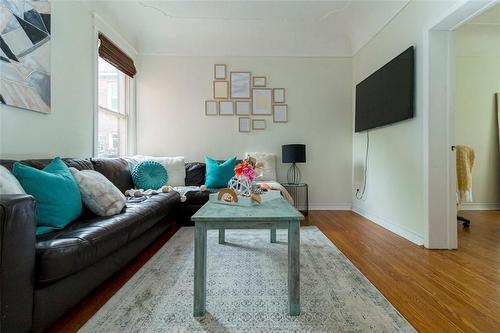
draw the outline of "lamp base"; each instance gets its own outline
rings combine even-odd
[[[287,175],[287,180],[288,184],[292,184],[295,185],[300,184],[301,178],[301,173],[299,169],[296,164],[297,163],[292,163],[292,164],[288,170]]]

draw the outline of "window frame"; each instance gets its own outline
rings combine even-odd
[[[96,133],[97,137],[97,146],[94,155],[99,158],[108,157],[99,155],[99,117],[102,112],[117,118],[117,120],[124,120],[126,125],[125,143],[123,143],[125,151],[122,152],[122,155],[114,156],[112,157],[119,157],[128,155],[131,151],[130,146],[130,139],[129,137],[131,129],[130,123],[131,105],[131,99],[132,91],[131,86],[134,79],[117,69],[123,76],[124,80],[123,94],[125,95],[123,99],[123,111],[120,110],[121,98],[118,99],[117,111],[109,108],[110,104],[110,100],[113,98],[112,93],[112,89],[108,89],[107,94],[108,92],[107,100],[108,103],[107,108],[99,104],[99,82],[97,84],[97,98],[98,102],[96,119],[97,123]],[[119,84],[111,84],[108,88],[112,88],[113,85],[117,96],[120,97],[122,90]],[[98,56],[97,62],[106,60]],[[98,64],[97,73],[98,82],[99,80],[99,66]]]
[[[93,65],[93,103],[93,131],[92,154],[93,157],[99,158],[99,116],[100,108],[104,109],[99,104],[99,34],[105,32],[107,36],[115,37],[112,41],[118,45],[129,52],[127,53],[137,56],[137,51],[131,46],[125,42],[116,42],[123,40],[117,33],[104,26],[101,20],[98,16],[94,16],[94,36]],[[107,109],[105,111],[115,114],[120,117],[126,117],[127,123],[127,129],[124,155],[132,155],[136,154],[136,132],[137,128],[136,123],[136,82],[135,77],[133,78],[125,74],[126,93],[125,94],[125,114]]]

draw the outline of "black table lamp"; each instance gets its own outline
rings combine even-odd
[[[286,145],[282,145],[282,163],[292,163],[287,173],[287,182],[290,184],[299,184],[301,180],[301,174],[299,169],[296,165],[296,163],[306,163],[306,146],[303,144],[288,144]]]

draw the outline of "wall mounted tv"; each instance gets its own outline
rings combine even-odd
[[[406,50],[360,83],[356,85],[355,126],[355,132],[359,132],[391,124],[414,117],[414,47],[412,46]]]

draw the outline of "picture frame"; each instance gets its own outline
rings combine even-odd
[[[234,102],[229,100],[227,101],[220,101],[219,104],[219,115],[224,116],[230,116],[234,115]]]
[[[255,130],[265,130],[266,128],[266,120],[264,119],[252,119],[252,129]]]
[[[267,83],[266,81],[267,81],[265,76],[254,76],[252,79],[252,86],[255,87],[266,87]]]
[[[205,115],[208,116],[217,116],[218,114],[218,102],[215,100],[206,100],[205,103]]]
[[[250,99],[251,89],[251,72],[230,72],[230,93],[231,99]]]
[[[283,88],[274,88],[273,91],[273,104],[276,104],[285,103],[285,89]]]
[[[226,65],[224,64],[215,64],[214,67],[214,79],[217,80],[226,80],[227,76],[226,71]]]
[[[252,88],[252,115],[272,115],[272,88]]]
[[[288,121],[288,106],[285,104],[275,104],[277,105],[273,105],[273,122],[276,123],[287,123]]]
[[[239,101],[235,101],[235,109],[236,115],[250,115],[251,113],[251,101],[243,101],[237,100]]]
[[[229,96],[229,82],[227,81],[214,81],[213,84],[213,98],[216,99],[227,99]]]
[[[238,122],[238,131],[244,133],[252,132],[251,131],[251,121],[250,117],[239,117]]]

